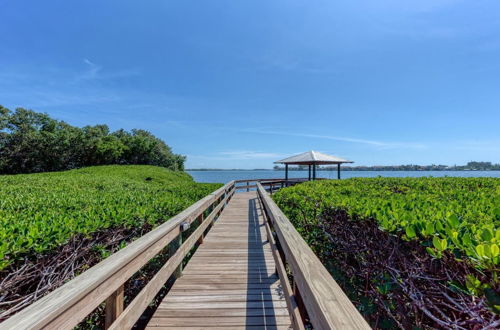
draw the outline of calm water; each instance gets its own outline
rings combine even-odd
[[[344,171],[340,173],[342,178],[361,177],[375,177],[379,176],[388,177],[422,177],[426,176],[439,177],[449,176],[460,177],[496,177],[500,178],[500,171]],[[284,171],[263,170],[261,171],[186,171],[198,182],[226,183],[232,180],[256,179],[263,178],[271,178],[284,179]],[[337,179],[337,171],[317,171],[317,177],[332,179]],[[308,176],[308,171],[289,171],[289,178],[304,178]]]

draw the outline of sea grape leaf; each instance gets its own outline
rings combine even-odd
[[[472,293],[477,296],[479,296],[482,290],[481,289],[481,283],[479,279],[478,279],[473,275],[467,275],[466,278],[466,286],[468,290]]]
[[[436,223],[436,227],[437,231],[442,232],[444,229],[443,225],[441,221],[437,221]]]
[[[430,247],[426,247],[426,251],[432,256],[435,258],[438,258],[438,256],[436,252],[431,248]]]
[[[481,234],[481,238],[485,241],[489,241],[493,238],[493,234],[490,229],[486,228],[484,228]]]
[[[434,236],[432,241],[434,248],[440,251],[441,251],[441,240],[436,236]]]
[[[497,244],[492,244],[490,247],[490,253],[492,258],[494,258],[498,256],[500,252],[500,249]]]
[[[448,244],[447,239],[441,239],[440,241],[441,251],[447,250],[446,249]]]
[[[481,258],[485,257],[484,256],[484,245],[479,245],[475,248],[477,255]]]
[[[462,236],[462,243],[466,246],[472,245],[472,241],[470,236],[471,235],[467,233]]]
[[[408,237],[408,238],[412,238],[416,237],[416,233],[414,227],[411,225],[407,226],[406,226],[405,230],[406,234]]]
[[[426,233],[427,235],[431,235],[434,234],[435,230],[434,228],[434,224],[432,222],[428,222],[430,223],[427,223],[426,228]]]
[[[458,227],[460,223],[459,219],[457,215],[454,214],[448,217],[448,222],[453,228],[457,228]]]

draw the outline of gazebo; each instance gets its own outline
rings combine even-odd
[[[289,182],[288,181],[288,165],[308,165],[309,173],[308,179],[311,180],[311,166],[312,168],[312,180],[316,180],[316,165],[337,164],[337,175],[340,180],[340,164],[345,163],[354,163],[352,161],[329,155],[315,151],[309,151],[303,153],[280,160],[275,162],[277,164],[285,164],[285,181]]]

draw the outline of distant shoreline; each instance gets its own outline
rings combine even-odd
[[[363,172],[367,171],[378,172],[447,172],[476,172],[480,171],[491,172],[500,172],[500,169],[483,169],[479,170],[465,169],[425,169],[419,170],[397,169],[360,169],[342,168],[342,171],[356,171]],[[275,172],[284,171],[284,169],[277,169],[279,170],[271,169],[187,169],[184,171],[197,171],[201,172],[206,171],[224,171],[228,172],[235,171],[246,171],[250,172],[255,171],[270,171]],[[333,172],[337,170],[331,169],[319,169],[316,171],[331,171]],[[308,170],[291,169],[288,171],[298,171],[307,172]]]
[[[341,171],[375,171],[379,172],[386,171],[426,172],[431,171],[500,171],[500,164],[494,164],[491,162],[475,161],[471,161],[464,165],[452,165],[454,166],[431,164],[433,165],[417,165],[413,164],[403,165],[383,165],[361,166],[342,166]],[[284,171],[286,167],[277,165],[270,169],[189,169],[186,171]],[[323,166],[317,167],[317,171],[337,171],[337,165],[333,166]],[[289,168],[289,171],[308,171],[307,165],[302,165],[298,166],[293,166]]]

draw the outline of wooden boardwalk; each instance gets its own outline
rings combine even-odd
[[[218,328],[229,329],[289,329],[292,324],[280,281],[277,275],[271,248],[267,237],[262,209],[256,191],[235,194],[185,268],[149,322],[148,329],[214,329]]]
[[[182,330],[207,329],[290,329],[303,330],[311,326],[315,329],[370,329],[368,324],[304,240],[284,213],[274,202],[268,192],[289,183],[272,179],[231,181],[193,204],[170,219],[19,312],[0,324],[0,330],[23,329],[72,329],[77,326],[97,308],[104,304],[104,325],[107,330],[134,329],[136,325],[141,324],[144,313],[173,274],[177,279],[149,322],[148,329],[178,329]],[[169,258],[131,301],[126,302],[126,283],[152,259],[167,248],[172,252]],[[193,248],[199,245],[182,272],[180,267],[192,253]],[[258,191],[234,194],[238,190],[254,188]],[[190,224],[197,225],[193,231],[185,232]]]

